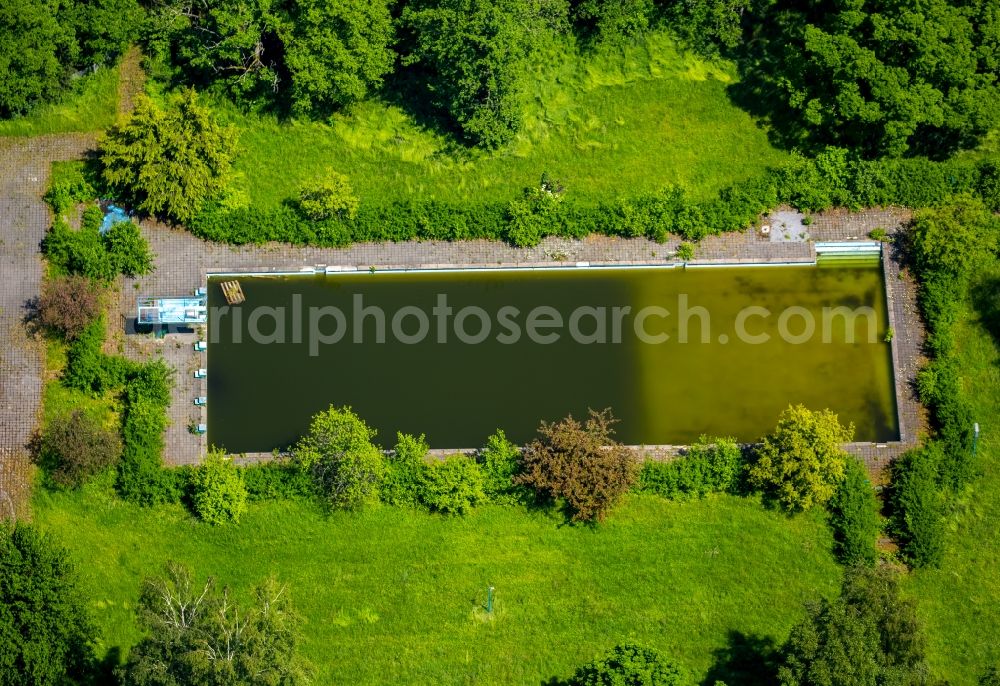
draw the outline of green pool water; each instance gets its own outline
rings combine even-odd
[[[396,432],[424,433],[433,448],[473,448],[499,427],[518,443],[531,439],[540,421],[585,415],[588,409],[612,408],[619,420],[617,438],[628,444],[685,444],[706,433],[753,441],[774,426],[778,414],[791,403],[831,409],[856,426],[856,440],[884,441],[898,438],[890,346],[885,341],[887,318],[881,266],[836,267],[660,268],[601,268],[556,270],[372,273],[239,278],[247,301],[228,308],[218,283],[231,277],[212,277],[209,282],[208,441],[232,452],[260,452],[289,446],[307,429],[311,415],[331,405],[350,405],[376,429],[382,445],[392,446]]]

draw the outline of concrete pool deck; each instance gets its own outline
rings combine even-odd
[[[671,263],[680,239],[675,237],[662,245],[648,240],[592,236],[582,240],[548,238],[535,248],[523,249],[492,241],[445,242],[439,241],[355,245],[345,248],[318,248],[281,245],[240,246],[206,243],[186,232],[153,222],[143,222],[142,230],[156,256],[156,272],[143,278],[125,280],[119,305],[123,319],[132,317],[136,294],[185,295],[205,285],[208,273],[272,273],[331,268],[352,270],[460,267],[571,266],[576,262],[621,266]],[[888,244],[885,256],[885,275],[890,323],[896,333],[892,342],[901,441],[883,444],[859,443],[846,446],[877,476],[896,455],[913,446],[921,433],[926,431],[926,417],[916,398],[913,383],[920,364],[924,332],[916,306],[916,286],[901,270],[899,258]],[[708,237],[697,246],[692,264],[753,264],[812,263],[816,257],[812,241],[867,240],[867,234],[876,227],[895,233],[909,220],[910,212],[898,209],[856,212],[836,211],[814,215],[809,228],[809,241],[777,241],[754,230]],[[198,463],[205,449],[205,438],[189,432],[189,424],[204,422],[204,409],[193,405],[193,398],[205,395],[205,380],[193,378],[193,371],[204,366],[204,353],[196,353],[192,347],[202,333],[167,334],[162,340],[147,336],[125,336],[122,340],[124,354],[139,360],[159,351],[178,371],[166,441],[165,461],[170,464]],[[677,445],[645,448],[653,456],[667,458],[683,449]]]

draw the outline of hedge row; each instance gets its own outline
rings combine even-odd
[[[170,368],[160,360],[142,364],[117,356],[106,355],[102,350],[105,338],[105,320],[101,317],[92,322],[67,350],[67,363],[61,382],[68,387],[97,395],[120,394],[122,401],[121,429],[123,450],[115,485],[121,497],[132,502],[151,504],[175,500],[180,492],[177,480],[172,472],[162,468],[163,435],[167,424],[167,409],[170,403]]]
[[[375,205],[362,203],[353,219],[308,220],[292,202],[273,209],[206,206],[189,225],[190,231],[203,239],[234,244],[259,244],[272,241],[294,244],[333,247],[359,242],[490,239],[503,240],[517,246],[531,247],[547,236],[578,238],[591,234],[628,237],[642,236],[662,242],[672,233],[689,240],[745,228],[761,214],[785,202],[805,212],[839,207],[855,208],[894,205],[921,207],[936,205],[963,194],[979,195],[991,207],[1000,207],[1000,173],[995,163],[959,161],[936,162],[921,158],[865,161],[835,147],[813,158],[802,157],[721,190],[716,199],[696,202],[678,187],[586,207],[539,187],[526,189],[522,196],[508,202],[458,203],[418,199]]]
[[[920,282],[919,304],[928,329],[927,348],[931,360],[918,374],[918,391],[921,400],[930,410],[935,440],[901,458],[893,465],[893,482],[890,492],[893,528],[905,556],[916,566],[936,566],[941,560],[944,544],[944,518],[950,500],[974,478],[976,469],[972,453],[973,428],[976,418],[962,387],[961,366],[956,347],[956,326],[977,275],[996,260],[996,250],[1000,240],[1000,221],[991,212],[998,210],[996,167],[989,163],[979,168],[986,170],[979,179],[983,202],[964,200],[951,207],[918,212],[914,219],[911,237],[912,254]]]

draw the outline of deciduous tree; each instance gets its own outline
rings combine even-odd
[[[381,482],[385,473],[385,462],[380,449],[371,442],[376,433],[348,407],[340,409],[332,406],[327,410],[319,413],[313,417],[309,433],[301,439],[293,451],[294,458],[301,467],[311,472],[318,493],[330,506],[338,508],[356,508],[377,499]]]
[[[845,427],[840,424],[837,415],[828,410],[812,411],[800,405],[789,407],[781,416],[774,432],[764,438],[757,451],[756,460],[749,469],[751,482],[771,495],[786,508],[792,510],[804,510],[816,505],[824,505],[831,498],[844,475],[847,456],[841,445],[852,440],[854,432],[853,424]]]
[[[7,686],[30,684],[41,686],[58,686],[78,680],[87,672],[93,658],[92,647],[95,632],[77,587],[76,576],[67,552],[28,524],[0,522],[0,684]]]
[[[164,577],[147,579],[139,600],[138,613],[140,621],[150,633],[130,651],[128,662],[118,672],[124,686],[291,686],[306,683],[306,666],[296,654],[300,639],[300,621],[292,606],[287,588],[270,579],[255,589],[253,602],[248,606],[240,606],[231,599],[228,589],[218,590],[211,578],[203,583],[196,582],[188,568],[175,563],[169,563]]]
[[[47,467],[52,478],[58,484],[68,487],[78,487],[95,474],[117,463],[122,453],[121,439],[115,429],[102,425],[99,421],[79,410],[75,410],[70,415],[53,418],[43,432],[37,459],[43,466]]]
[[[784,650],[784,663],[779,672],[781,686],[811,686],[887,684],[913,685],[928,683],[927,665],[924,659],[925,641],[913,601],[901,596],[895,571],[888,567],[850,569],[846,572],[840,596],[832,601],[824,599],[807,605],[807,617],[793,629]]]
[[[523,457],[523,471],[514,479],[516,483],[529,486],[546,496],[564,501],[574,521],[602,520],[608,512],[632,486],[636,479],[638,467],[633,452],[614,440],[612,426],[615,421],[609,409],[601,412],[591,411],[588,419],[582,424],[570,416],[556,423],[542,422],[539,431],[540,436],[526,447]]]

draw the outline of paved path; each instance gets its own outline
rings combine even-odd
[[[51,221],[48,207],[41,198],[47,186],[52,161],[76,159],[93,146],[93,138],[87,135],[62,135],[28,139],[8,139],[0,141],[0,297],[0,516],[25,513],[29,491],[28,474],[28,458],[25,446],[36,426],[40,407],[42,383],[42,349],[39,343],[27,338],[22,324],[25,303],[39,293],[43,269],[38,247]]]

